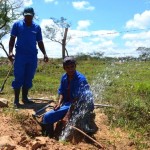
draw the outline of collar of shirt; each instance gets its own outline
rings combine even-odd
[[[27,27],[29,27],[34,26],[32,25],[34,24],[32,20],[31,26],[27,26],[25,20],[26,19],[23,19],[23,24]]]
[[[77,72],[76,70],[73,76],[73,78],[74,80],[77,76]],[[64,77],[64,79],[67,79],[68,77],[67,72]]]

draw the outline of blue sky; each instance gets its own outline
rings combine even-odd
[[[67,21],[71,23],[71,26],[68,31],[68,35],[72,37],[67,44],[67,48],[69,55],[74,55],[81,52],[86,54],[92,52],[104,52],[105,55],[118,57],[121,56],[136,56],[136,49],[143,46],[146,47],[150,47],[150,0],[24,0],[24,6],[32,6],[34,9],[38,20],[34,20],[41,25],[42,31],[44,31],[45,24],[51,26],[52,22],[50,20],[51,17],[58,18],[63,17],[67,19]],[[49,57],[53,58],[57,57],[61,57],[61,45],[58,43],[52,42],[43,36],[44,44]],[[42,57],[42,53],[39,51],[38,57]]]

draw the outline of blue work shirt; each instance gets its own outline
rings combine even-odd
[[[69,102],[75,99],[77,99],[81,100],[82,97],[85,101],[85,97],[87,94],[88,96],[87,91],[90,91],[88,82],[87,81],[85,76],[79,72],[77,71],[75,71],[73,78],[70,82],[69,84],[68,80],[68,76],[67,73],[63,74],[62,76],[60,85],[58,91],[59,96],[60,94],[63,95],[63,103]],[[68,96],[68,85],[70,84],[69,95],[70,93],[69,99]]]
[[[94,110],[93,96],[87,81],[84,75],[77,71],[75,71],[73,78],[69,84],[67,73],[63,74],[62,76],[60,85],[57,93],[63,95],[63,103],[61,107],[57,110],[51,110],[45,113],[43,117],[43,123],[46,124],[52,124],[62,119],[66,114],[70,108],[70,107],[72,104],[72,100],[76,99],[77,98],[78,100],[73,111],[76,119],[80,117],[80,116],[83,117],[85,113],[87,113]],[[70,83],[70,90],[69,88],[70,95],[68,100],[68,86]]]
[[[16,53],[20,54],[31,55],[37,55],[38,51],[36,46],[37,42],[42,41],[42,36],[41,29],[39,25],[32,21],[32,25],[31,26],[27,26],[25,22],[25,20],[22,20],[18,21],[14,23],[11,31],[11,35],[17,37],[17,40],[15,45],[16,51]]]

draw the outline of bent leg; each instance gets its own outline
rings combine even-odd
[[[46,124],[52,124],[60,120],[65,116],[68,111],[70,107],[70,105],[64,105],[59,108],[61,109],[55,110],[57,111],[52,110],[46,113],[45,114],[43,117],[43,123]]]

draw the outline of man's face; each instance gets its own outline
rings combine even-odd
[[[26,22],[29,23],[31,23],[33,19],[33,16],[31,15],[25,15],[24,17]]]
[[[72,63],[72,64],[65,65],[64,68],[64,69],[69,76],[72,76],[74,73],[76,69],[76,64]]]

